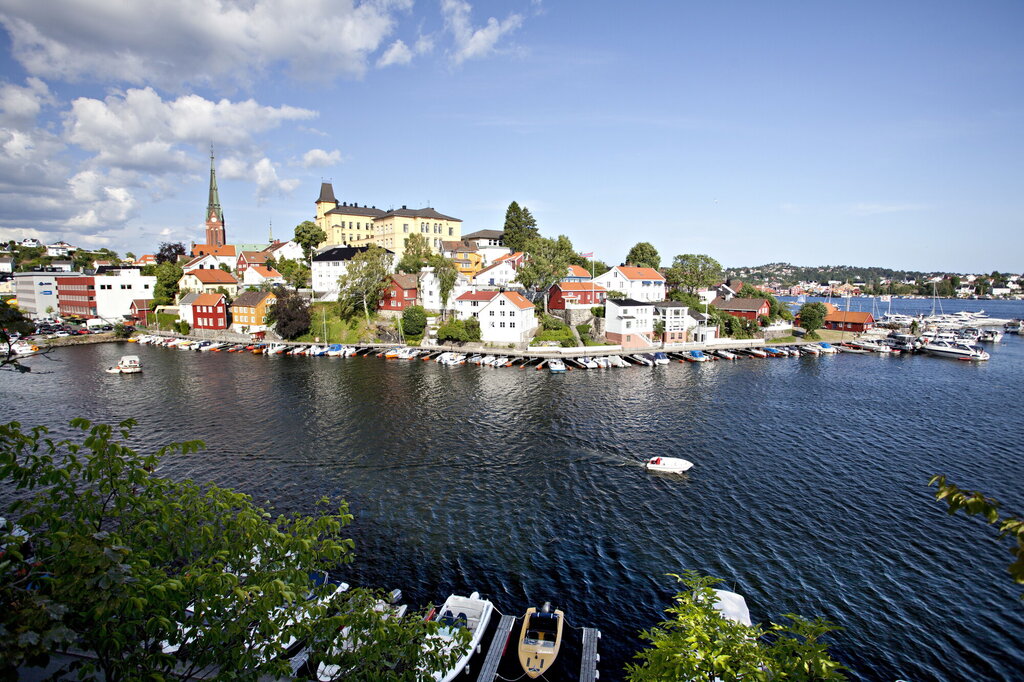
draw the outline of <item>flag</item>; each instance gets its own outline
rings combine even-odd
[[[594,255],[593,251],[588,253],[582,253],[578,254],[582,257],[587,258],[592,258]]]

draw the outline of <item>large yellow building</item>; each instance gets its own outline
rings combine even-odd
[[[442,252],[442,242],[461,240],[461,220],[440,213],[432,208],[410,209],[406,206],[388,211],[346,202],[340,204],[335,198],[332,183],[322,183],[320,195],[316,203],[316,223],[327,235],[327,241],[320,247],[345,246],[362,246],[376,244],[395,253],[395,263],[403,257],[406,240],[413,234],[422,234],[436,253]]]

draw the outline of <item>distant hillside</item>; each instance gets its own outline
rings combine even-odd
[[[897,281],[922,279],[943,273],[928,273],[916,271],[896,270],[880,267],[867,267],[843,265],[797,266],[787,263],[773,263],[758,266],[725,268],[725,277],[732,277],[754,284],[766,284],[791,285],[801,282],[817,282],[824,283],[829,281],[874,283],[881,279],[893,279]]]

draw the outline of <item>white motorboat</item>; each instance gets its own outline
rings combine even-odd
[[[648,471],[667,473],[682,473],[688,471],[694,464],[682,458],[665,457],[657,456],[649,459],[645,466]]]
[[[737,355],[729,351],[723,349],[721,350],[717,350],[712,353],[717,356],[724,359],[729,360],[735,360],[737,357]]]
[[[654,366],[653,358],[648,358],[641,354],[631,355],[630,358],[638,362],[647,366]]]
[[[761,358],[765,358],[768,356],[767,352],[760,348],[749,348],[744,350],[746,353],[755,357]]]
[[[548,361],[547,365],[550,372],[553,373],[562,373],[566,372],[566,366],[564,362],[560,359],[555,358]]]
[[[275,344],[271,344],[263,351],[267,355],[273,355],[282,354],[286,351],[286,347],[284,344],[276,343]]]
[[[977,346],[973,346],[966,343],[943,340],[935,340],[924,345],[922,349],[929,354],[944,357],[948,357],[965,360],[976,361],[982,361],[989,360],[990,356],[988,352]]]
[[[357,653],[373,636],[373,632],[354,632],[351,626],[345,626],[340,631],[329,657],[337,656],[341,652]],[[320,662],[317,667],[316,678],[319,682],[333,682],[344,678],[342,667],[336,664]],[[373,611],[380,614],[381,619],[395,618],[400,619],[404,617],[408,608],[405,604],[396,605],[380,600],[374,606]],[[295,659],[302,657],[301,652]]]
[[[609,360],[612,366],[618,368],[625,368],[630,366],[621,356],[617,355],[612,355],[614,356],[609,356]]]
[[[467,629],[470,634],[469,646],[464,653],[448,671],[433,673],[432,678],[438,682],[450,682],[462,673],[479,646],[494,609],[492,602],[481,598],[478,592],[473,592],[469,597],[454,595],[449,596],[442,607],[437,611],[436,620],[441,626],[437,634],[431,636],[443,640],[445,649],[452,650],[456,644],[456,635],[460,629]]]
[[[130,374],[139,373],[143,370],[138,356],[132,355],[126,355],[121,358],[117,364],[105,370],[107,373],[116,374]]]
[[[824,351],[821,347],[815,344],[808,344],[800,347],[801,354],[809,355],[818,356]]]
[[[1003,332],[994,328],[990,328],[983,331],[982,332],[979,340],[985,342],[1000,342],[1003,337]]]
[[[829,343],[825,342],[819,342],[818,347],[822,353],[829,354],[838,354],[839,350],[834,346]]]
[[[495,359],[493,363],[493,367],[505,367],[510,362],[507,356],[502,356]]]
[[[670,360],[666,352],[658,352],[654,353],[654,363],[657,365],[666,365],[670,363]]]

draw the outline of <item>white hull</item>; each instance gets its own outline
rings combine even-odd
[[[666,473],[682,473],[687,471],[693,467],[693,463],[680,458],[664,457],[654,457],[647,461],[646,466],[647,471]]]

